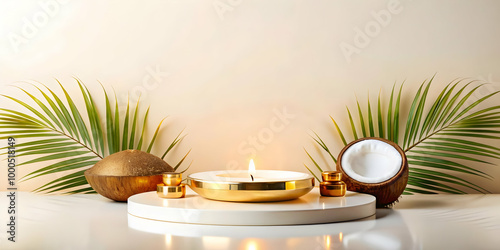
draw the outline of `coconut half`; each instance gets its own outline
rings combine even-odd
[[[85,171],[84,174],[91,187],[100,194],[110,199],[117,201],[125,201],[134,194],[156,190],[158,184],[162,183],[163,179],[162,172],[173,172],[174,168],[157,156],[138,150],[125,150],[110,155],[96,163],[93,167]]]
[[[398,199],[406,187],[408,179],[408,174],[409,170],[406,156],[403,150],[395,143],[381,138],[369,137],[356,140],[347,145],[339,154],[337,162],[337,170],[343,173],[342,181],[346,182],[347,190],[371,194],[377,198],[377,206],[382,207],[390,205]]]

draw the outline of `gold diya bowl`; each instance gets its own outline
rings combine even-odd
[[[308,174],[290,171],[262,170],[256,171],[254,180],[245,172],[234,170],[236,171],[212,171],[192,174],[188,176],[188,184],[193,191],[205,198],[214,200],[236,202],[267,202],[291,200],[296,199],[310,192],[314,186],[314,178]]]

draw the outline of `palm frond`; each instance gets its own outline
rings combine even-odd
[[[113,101],[101,83],[102,89],[105,99],[105,108],[104,119],[101,118],[101,114],[90,91],[80,79],[75,78],[80,94],[79,99],[83,100],[85,110],[76,105],[75,96],[71,96],[62,83],[56,80],[63,94],[61,99],[52,89],[41,83],[32,85],[37,91],[33,92],[23,88],[19,88],[27,97],[28,102],[11,96],[1,95],[20,106],[21,110],[0,108],[0,139],[12,137],[18,139],[23,138],[23,142],[16,144],[17,157],[31,157],[17,166],[36,164],[43,166],[23,176],[20,181],[26,181],[53,174],[62,174],[64,175],[43,185],[33,191],[40,192],[90,193],[94,192],[88,185],[83,173],[101,159],[108,155],[122,150],[131,149],[141,150],[143,142],[146,138],[146,131],[149,107],[142,123],[138,125],[141,114],[138,100],[133,111],[127,102],[125,117],[121,117],[116,94]],[[163,122],[160,122],[147,147],[147,151],[151,152],[155,146],[155,142],[159,134]],[[184,138],[181,132],[167,148],[162,158]],[[179,168],[188,155],[189,151],[178,163],[175,168]],[[139,142],[136,146],[136,136],[137,130],[141,131]],[[122,130],[119,124],[123,124]]]
[[[136,104],[134,114],[132,121],[132,125],[130,133],[130,137],[129,142],[128,149],[133,149],[135,144],[135,140],[136,130],[138,115],[139,106],[140,96]],[[162,158],[163,159],[165,155],[163,155]]]
[[[370,137],[375,137],[374,121],[373,120],[371,106],[369,96],[368,94],[368,103],[367,101],[368,108],[367,106],[368,112],[368,120],[370,133]]]
[[[105,151],[104,144],[103,130],[101,126],[101,120],[97,111],[97,108],[91,95],[89,91],[85,85],[83,85],[79,79],[76,79],[82,94],[82,96],[85,102],[88,118],[90,122],[92,135],[94,144],[93,144],[97,151],[103,156]]]
[[[387,101],[383,101],[380,92],[377,101],[376,123],[372,117],[372,105],[368,97],[366,117],[357,99],[356,104],[358,110],[359,118],[356,122],[347,108],[348,127],[353,135],[352,141],[357,139],[356,127],[360,127],[365,138],[368,134],[364,123],[368,120],[369,136],[375,136],[375,125],[378,125],[378,136],[395,142],[405,151],[410,165],[409,182],[404,194],[412,194],[416,193],[431,194],[442,192],[460,194],[470,190],[488,194],[487,190],[459,176],[464,175],[476,176],[487,179],[492,179],[490,175],[479,169],[493,164],[491,160],[500,158],[500,148],[492,145],[492,140],[500,139],[500,105],[488,107],[483,107],[486,100],[491,100],[499,91],[483,96],[472,102],[472,96],[478,96],[478,89],[484,84],[478,84],[474,81],[463,83],[463,79],[453,81],[446,86],[433,101],[429,96],[434,76],[429,80],[424,81],[415,93],[407,110],[401,110],[401,104],[403,88],[402,83],[397,93],[394,85]],[[313,139],[334,160],[332,166],[336,163],[331,151],[317,134]],[[331,117],[337,132],[341,138],[344,147],[347,143],[345,133],[335,120]],[[404,130],[400,132],[400,117],[408,117],[404,123]],[[323,171],[311,155],[307,154],[319,171]],[[384,109],[384,103],[389,104]],[[406,111],[406,116],[401,114]]]
[[[385,138],[384,132],[384,128],[383,113],[381,103],[381,91],[380,91],[378,96],[377,109],[378,128],[379,134],[378,136],[382,138]]]

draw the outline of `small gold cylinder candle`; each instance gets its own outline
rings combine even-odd
[[[182,180],[182,174],[180,173],[169,172],[165,172],[164,174],[163,172],[163,182],[165,186],[178,186],[181,184]]]
[[[332,182],[341,181],[342,175],[342,173],[338,171],[325,171],[323,172],[322,173],[322,178],[324,182]]]
[[[159,197],[164,198],[183,198],[185,197],[186,187],[185,189],[185,184],[181,184],[178,186],[166,186],[163,184],[158,184],[157,187],[157,193]]]
[[[344,182],[340,181],[335,181],[337,182],[321,182],[320,185],[320,193],[322,196],[326,196],[339,197],[345,196],[346,192],[346,185]]]

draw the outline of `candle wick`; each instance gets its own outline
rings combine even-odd
[[[252,181],[254,181],[254,178],[252,174],[251,176],[250,174]]]

